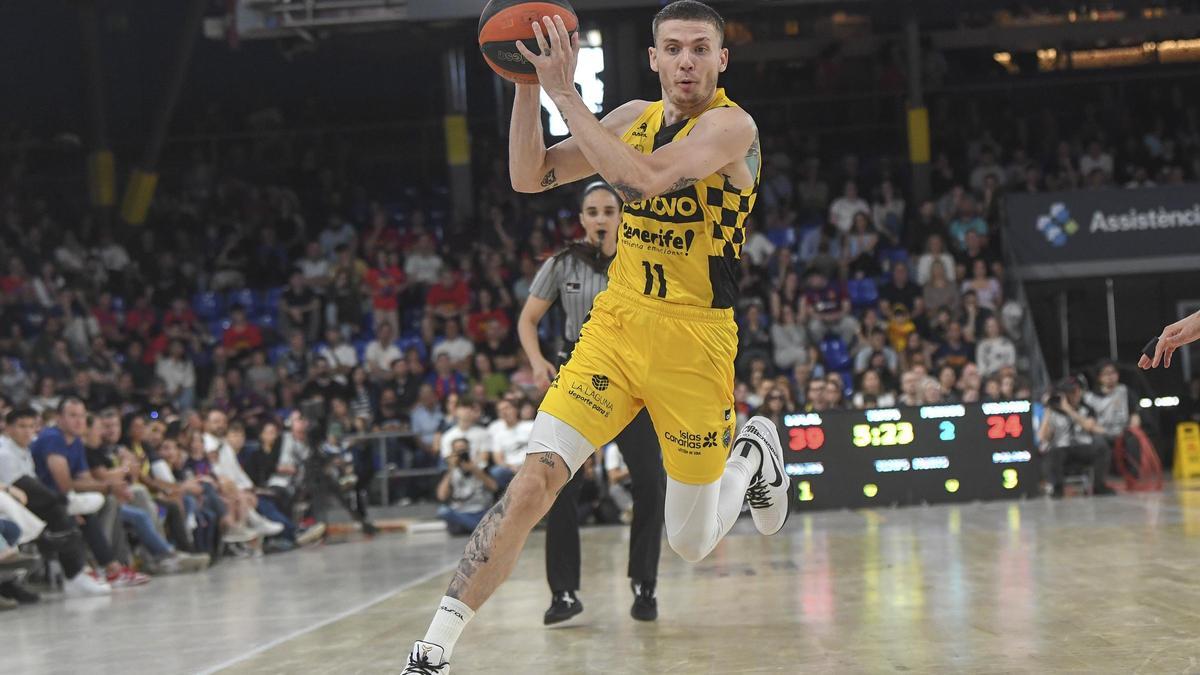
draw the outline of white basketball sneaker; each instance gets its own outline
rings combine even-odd
[[[733,452],[739,452],[746,456],[750,455],[750,446],[758,448],[761,460],[759,469],[752,479],[746,493],[756,527],[763,535],[772,535],[779,531],[788,519],[790,508],[788,496],[790,481],[784,471],[783,451],[775,424],[765,417],[757,416],[750,419],[739,434],[733,445]]]
[[[443,659],[444,649],[440,646],[425,641],[417,641],[414,646],[408,658],[407,667],[402,671],[402,675],[449,675],[450,671],[449,663]]]

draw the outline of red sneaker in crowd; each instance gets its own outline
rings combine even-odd
[[[107,574],[107,581],[110,586],[114,588],[125,588],[143,585],[150,582],[151,577],[145,574],[136,571],[126,566],[121,566],[118,570]]]

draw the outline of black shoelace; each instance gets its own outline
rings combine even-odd
[[[434,665],[429,661],[427,655],[423,655],[415,659],[410,653],[408,660],[407,669],[403,672],[407,675],[437,675],[442,672],[448,664]]]
[[[769,495],[769,488],[765,479],[760,474],[751,484],[746,493],[746,497],[752,508],[768,508],[772,506],[772,502]]]

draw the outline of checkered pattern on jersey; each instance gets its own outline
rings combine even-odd
[[[757,183],[753,189],[744,192],[734,187],[726,177],[721,188],[707,185],[707,204],[717,216],[713,223],[712,237],[724,244],[722,252],[723,257],[738,259],[746,238],[745,221],[753,208],[757,195]]]

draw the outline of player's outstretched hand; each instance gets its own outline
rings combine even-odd
[[[580,45],[578,33],[572,35],[567,29],[561,17],[543,17],[541,22],[535,21],[531,25],[541,53],[535,54],[520,41],[515,42],[517,49],[536,69],[541,86],[552,99],[561,95],[576,94],[574,79]]]
[[[1152,358],[1144,354],[1139,361],[1139,367],[1146,369],[1158,367],[1161,362],[1166,369],[1170,367],[1173,353],[1180,347],[1200,339],[1200,311],[1166,327],[1160,335]]]

